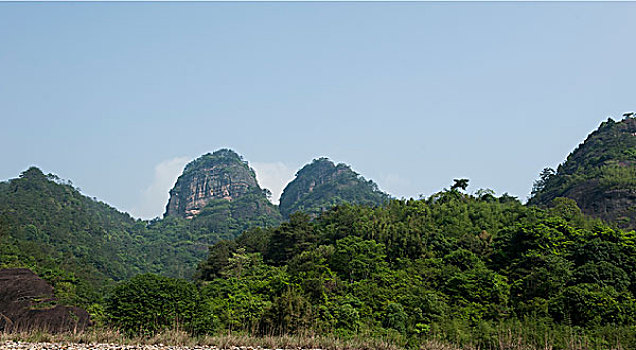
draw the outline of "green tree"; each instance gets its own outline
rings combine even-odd
[[[197,288],[191,283],[184,280],[169,278],[151,274],[143,274],[117,285],[107,299],[106,311],[112,324],[125,332],[137,334],[151,334],[164,329],[182,329],[188,331],[194,331],[193,326],[198,310],[197,304],[199,299]]]
[[[469,179],[461,178],[463,179],[453,179],[454,183],[451,187],[451,191],[452,190],[460,189],[465,191],[467,189],[469,181]]]

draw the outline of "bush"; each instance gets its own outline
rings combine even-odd
[[[184,280],[169,278],[151,274],[143,274],[117,285],[107,300],[106,310],[112,324],[128,334],[153,334],[164,329],[174,329],[194,332],[193,324],[197,316],[199,295],[195,285]]]
[[[404,334],[406,327],[407,315],[402,305],[398,303],[389,303],[386,310],[383,321],[383,326],[386,328],[391,328],[396,330]]]

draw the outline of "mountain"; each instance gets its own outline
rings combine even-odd
[[[212,153],[205,154],[187,165],[170,192],[170,197],[166,210],[165,217],[175,216],[191,220],[196,227],[207,227],[210,231],[232,236],[236,236],[249,227],[277,225],[282,219],[278,209],[268,199],[269,191],[260,188],[254,171],[243,158],[233,151],[228,149],[222,149]]]
[[[22,173],[19,178],[0,183],[0,239],[4,243],[0,249],[0,262],[4,265],[20,260],[31,260],[33,264],[47,260],[52,260],[72,270],[87,270],[85,274],[95,278],[122,279],[142,271],[140,257],[130,244],[135,234],[140,232],[139,227],[143,228],[145,224],[137,222],[127,214],[120,212],[104,203],[94,200],[83,195],[69,183],[52,174],[46,175],[36,167],[32,167]],[[36,254],[29,257],[23,256],[31,253]],[[18,249],[11,251],[11,246]]]
[[[146,224],[114,209],[106,204],[84,196],[69,183],[52,174],[45,175],[39,168],[31,167],[15,179],[0,183],[0,268],[11,267],[26,267],[43,277],[58,289],[58,283],[66,284],[67,298],[62,301],[85,305],[93,298],[94,286],[104,286],[115,280],[125,279],[146,270],[144,261],[153,248],[143,247],[143,235]]]
[[[219,334],[232,331],[248,334],[333,334],[347,336],[388,335],[407,342],[429,336],[455,340],[460,329],[465,343],[482,348],[496,348],[499,334],[510,334],[511,326],[534,330],[541,329],[565,336],[550,340],[560,345],[572,341],[571,334],[599,335],[593,344],[609,344],[615,340],[626,348],[636,348],[632,330],[636,322],[636,231],[624,230],[581,214],[576,202],[587,212],[626,227],[633,224],[636,154],[634,118],[616,122],[609,120],[583,142],[556,171],[546,169],[535,185],[531,202],[544,208],[527,206],[507,194],[497,198],[487,191],[475,196],[459,191],[468,180],[456,180],[452,188],[418,200],[393,200],[347,166],[320,157],[301,169],[282,194],[280,212],[267,199],[267,191],[260,188],[249,165],[233,151],[223,149],[190,162],[174,187],[164,219],[137,220],[105,204],[81,194],[71,183],[33,167],[8,182],[0,182],[0,330],[19,319],[32,325],[60,325],[61,329],[86,318],[67,317],[76,305],[121,331],[144,336],[176,326],[194,334]],[[528,348],[544,346],[549,333],[537,333]],[[190,277],[200,261],[195,283],[171,277]],[[281,212],[290,219],[281,223]]]
[[[628,117],[616,123],[611,118],[601,124],[599,128],[590,134],[584,142],[578,146],[556,170],[546,168],[541,174],[540,179],[535,182],[532,196],[528,204],[547,206],[557,197],[565,197],[573,199],[585,214],[615,223],[621,228],[636,228],[636,118]]]
[[[61,301],[88,307],[104,287],[142,273],[156,273],[172,277],[191,277],[199,262],[206,257],[209,246],[221,240],[233,239],[248,228],[277,226],[282,220],[280,212],[267,198],[267,191],[259,187],[254,172],[240,156],[231,150],[220,150],[201,157],[188,164],[172,190],[165,217],[148,221],[138,220],[104,203],[84,195],[70,183],[52,174],[45,175],[39,168],[31,167],[17,178],[0,183],[0,268],[29,268],[52,284],[57,290],[60,283],[64,284],[63,290],[70,290]],[[357,177],[348,167],[338,165],[338,176],[332,174],[330,179],[340,186],[344,174],[349,174],[353,182],[373,187]],[[343,198],[356,198],[349,195],[350,190],[346,185]],[[317,189],[326,188],[322,179]]]
[[[142,221],[129,216],[104,203],[83,195],[68,181],[63,180],[52,174],[45,175],[39,168],[31,167],[17,178],[0,183],[0,268],[29,268],[52,284],[57,290],[59,283],[70,283],[64,289],[70,291],[62,301],[85,307],[95,300],[100,290],[116,281],[123,280],[142,273],[156,273],[174,277],[190,277],[198,264],[207,255],[208,246],[222,239],[232,239],[250,225],[266,226],[270,224],[270,217],[261,217],[263,212],[272,212],[273,218],[280,218],[280,214],[261,192],[246,192],[231,203],[223,198],[203,209],[201,214],[192,220],[176,216],[169,216],[161,220]]]
[[[355,172],[347,165],[341,163],[337,165],[325,157],[314,160],[298,171],[294,180],[288,184],[281,195],[279,207],[282,215],[286,217],[297,211],[303,211],[314,216],[338,204],[346,203],[376,206],[385,203],[389,200],[389,196],[379,190],[377,185],[372,180],[367,180]]]

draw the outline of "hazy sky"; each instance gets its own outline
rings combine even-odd
[[[605,119],[636,108],[636,3],[0,3],[0,179],[13,178],[32,164],[72,181],[85,192],[137,217],[150,218],[163,214],[169,191],[186,162],[202,154],[225,146],[238,151],[255,168],[262,186],[272,189],[275,199],[299,167],[322,155],[351,165],[354,170],[377,182],[380,188],[397,197],[427,196],[452,184],[452,178],[469,177],[471,193],[482,187],[526,198],[541,168],[556,165]]]

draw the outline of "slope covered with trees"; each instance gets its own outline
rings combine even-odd
[[[181,304],[189,305],[182,315],[169,314],[161,323],[136,322],[124,311],[140,309],[127,292],[133,288],[145,294],[154,277],[148,276],[120,285],[106,307],[113,323],[133,330],[149,326],[151,331],[168,327],[180,316],[186,328],[195,333],[249,332],[258,334],[329,333],[345,336],[357,334],[401,339],[413,345],[425,339],[442,339],[458,344],[471,343],[483,348],[497,347],[501,334],[511,327],[528,328],[526,342],[541,346],[547,341],[556,348],[564,348],[572,331],[585,335],[593,346],[607,346],[618,339],[623,347],[636,346],[636,340],[630,330],[636,323],[636,232],[611,228],[598,220],[586,218],[571,199],[558,198],[546,209],[525,206],[511,196],[495,197],[484,190],[480,196],[471,196],[454,189],[420,200],[394,200],[383,206],[340,205],[313,219],[305,213],[295,213],[279,227],[250,229],[233,241],[222,241],[211,247],[208,259],[200,266],[197,285],[184,281],[165,281]]]
[[[198,263],[207,256],[208,246],[222,239],[233,239],[245,230],[255,227],[275,227],[282,219],[277,207],[269,202],[267,190],[261,189],[256,180],[254,172],[240,156],[231,150],[224,149],[203,156],[188,164],[172,190],[165,218],[147,221],[137,220],[103,203],[83,195],[68,181],[63,180],[52,174],[46,175],[34,167],[23,172],[20,177],[0,184],[0,267],[29,267],[55,284],[55,280],[68,281],[83,296],[73,295],[85,305],[88,299],[94,299],[95,290],[110,285],[112,281],[123,280],[142,273],[154,273],[175,277],[191,277]],[[347,167],[339,165],[338,169],[353,177],[352,180],[374,188],[371,182],[363,182]]]
[[[60,300],[85,306],[98,299],[99,293],[115,281],[126,279],[142,273],[154,273],[177,277],[191,277],[198,263],[207,256],[208,246],[221,239],[232,239],[241,231],[253,225],[267,226],[271,223],[258,217],[241,220],[257,211],[250,192],[228,205],[228,200],[209,209],[205,208],[200,216],[192,220],[171,216],[161,220],[157,219],[149,221],[136,220],[104,203],[82,195],[71,183],[51,174],[46,175],[33,166],[21,174],[19,178],[0,183],[0,267],[28,267],[54,284],[56,289],[67,290],[67,297]],[[231,210],[236,217],[229,216]]]
[[[137,222],[128,215],[117,211],[105,204],[81,195],[71,184],[61,180],[52,174],[44,175],[39,169],[32,167],[21,174],[19,178],[0,183],[0,238],[2,242],[0,254],[2,266],[22,266],[35,268],[41,272],[45,269],[54,270],[58,267],[63,270],[74,271],[89,281],[129,278],[143,271],[142,256],[134,239],[143,229],[144,224]]]
[[[611,118],[601,124],[597,130],[591,133],[583,143],[568,156],[565,162],[556,169],[545,168],[534,185],[530,204],[546,206],[556,197],[567,197],[576,201],[585,214],[601,218],[624,228],[636,228],[636,118],[628,117],[616,123]]]
[[[341,163],[337,165],[326,158],[319,158],[306,165],[296,173],[295,179],[288,184],[281,195],[279,208],[283,216],[287,217],[294,212],[302,211],[315,217],[322,212],[336,205],[345,203],[369,205],[371,206],[380,205],[388,201],[389,196],[379,190],[377,185],[372,180],[367,180],[355,172],[348,166]]]

